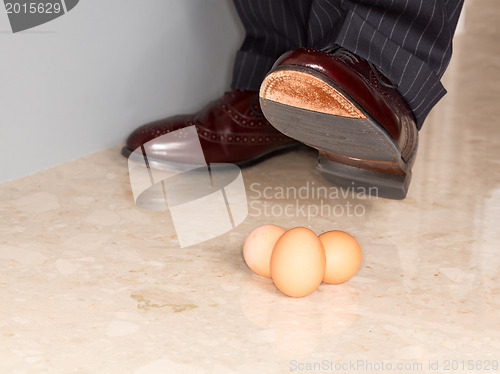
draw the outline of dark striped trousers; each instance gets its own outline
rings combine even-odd
[[[232,89],[258,90],[263,79],[277,58],[288,50],[303,47],[321,49],[337,44],[366,59],[379,68],[382,73],[394,83],[413,111],[419,129],[434,105],[447,93],[440,80],[451,58],[453,36],[464,0],[233,0],[246,31],[246,37],[236,57],[233,75]]]

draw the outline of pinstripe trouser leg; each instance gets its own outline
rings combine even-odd
[[[453,36],[464,0],[233,0],[247,33],[241,49],[237,53],[233,75],[232,88],[258,90],[262,80],[277,58],[287,50],[302,47],[323,48],[333,44],[338,44],[373,63],[396,85],[415,115],[419,129],[432,108],[444,95],[446,91],[440,81],[451,57]]]

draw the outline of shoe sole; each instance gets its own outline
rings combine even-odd
[[[298,67],[281,67],[269,73],[261,85],[260,96],[261,109],[268,120],[277,130],[286,135],[320,151],[317,169],[323,177],[341,187],[354,188],[358,191],[364,190],[367,194],[394,199],[402,199],[406,197],[411,177],[411,162],[405,163],[402,158],[400,149],[392,137],[381,124],[371,117],[367,111],[330,79],[312,70]]]

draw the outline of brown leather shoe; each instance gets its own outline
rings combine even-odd
[[[413,114],[395,87],[372,64],[342,48],[338,48],[331,53],[308,49],[300,49],[288,52],[279,58],[261,85],[260,100],[264,114],[275,128],[287,135],[319,150],[318,170],[324,177],[341,186],[359,189],[363,188],[366,193],[400,200],[406,196],[411,177],[411,171],[417,148],[418,134]]]
[[[190,151],[194,148],[189,144],[183,144],[184,139],[180,136],[175,143],[161,144],[152,140],[164,134],[190,126],[195,125],[205,158],[207,163],[232,163],[241,166],[247,166],[279,152],[299,146],[298,142],[284,135],[269,124],[263,115],[259,105],[258,92],[233,90],[226,93],[219,99],[210,103],[202,110],[195,114],[174,116],[144,125],[132,132],[122,150],[122,154],[127,157],[137,148],[144,146],[149,159],[149,163],[169,164],[173,163],[190,164]]]

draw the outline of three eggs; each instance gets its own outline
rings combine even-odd
[[[271,278],[279,290],[288,296],[301,297],[308,295],[316,290],[322,282],[333,284],[340,284],[350,279],[359,270],[362,259],[362,254],[360,246],[356,239],[347,233],[338,230],[326,232],[318,236],[310,229],[303,227],[298,227],[287,230],[275,225],[264,225],[258,227],[251,232],[246,239],[243,248],[243,254],[245,261],[251,270],[257,274],[266,277]]]

